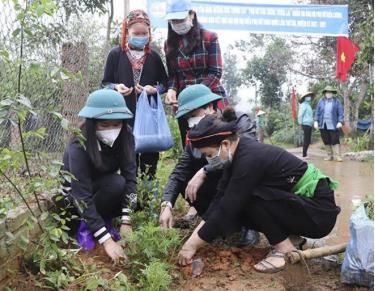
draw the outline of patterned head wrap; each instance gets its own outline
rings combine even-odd
[[[123,20],[122,26],[121,41],[121,47],[123,51],[127,51],[127,32],[129,27],[136,23],[142,23],[146,24],[149,28],[149,33],[150,37],[149,44],[146,45],[145,50],[146,54],[149,54],[151,51],[150,45],[151,41],[151,37],[150,20],[148,14],[144,11],[140,9],[138,9],[130,12],[127,17]]]

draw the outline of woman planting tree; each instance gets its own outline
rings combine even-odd
[[[75,177],[63,185],[67,195],[72,199],[81,217],[81,222],[76,236],[78,244],[85,250],[92,250],[95,246],[95,239],[104,246],[105,251],[111,259],[116,260],[124,256],[123,248],[115,242],[121,238],[112,225],[112,218],[121,216],[122,223],[120,229],[121,236],[125,236],[131,232],[129,213],[136,202],[135,192],[136,188],[136,166],[133,135],[130,128],[127,124],[127,120],[132,119],[133,115],[127,107],[122,95],[115,91],[106,89],[96,91],[89,95],[86,104],[78,115],[86,118],[81,128],[82,134],[85,138],[85,143],[81,144],[78,138],[73,138],[66,147],[63,158],[63,170],[70,172]]]
[[[224,111],[222,119],[218,119],[211,115],[204,117],[198,124],[189,131],[189,138],[193,146],[199,149],[207,158],[210,164],[225,164],[224,173],[218,187],[218,193],[202,221],[184,245],[179,254],[179,262],[183,265],[190,263],[197,249],[206,242],[210,242],[217,237],[231,234],[243,225],[263,233],[274,248],[266,258],[253,267],[259,272],[272,273],[281,270],[285,264],[285,254],[296,249],[289,239],[289,235],[299,235],[311,238],[320,238],[326,236],[334,227],[340,208],[336,206],[333,189],[338,185],[319,171],[320,170],[280,148],[270,145],[258,143],[252,139],[242,136],[238,137],[234,111],[231,108]]]

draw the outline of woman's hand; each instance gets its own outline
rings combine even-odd
[[[192,204],[196,199],[197,197],[197,193],[199,189],[203,183],[206,177],[205,171],[202,167],[193,177],[188,183],[188,184],[185,190],[185,199],[189,199]]]
[[[177,106],[175,107],[179,106],[176,104],[178,104],[177,99],[177,94],[175,90],[171,89],[169,89],[166,95],[165,100],[165,104],[170,105]]]
[[[140,94],[143,90],[146,90],[147,95],[153,95],[153,94],[157,93],[157,91],[156,87],[154,87],[150,85],[142,86],[139,84],[138,83],[135,87],[135,90],[136,94]]]
[[[120,235],[122,239],[126,239],[130,236],[132,232],[132,228],[131,225],[123,224],[122,224],[120,228]]]
[[[196,252],[196,248],[194,246],[188,245],[185,243],[182,248],[178,254],[178,261],[179,265],[186,266],[184,265],[190,264],[192,263],[192,259]]]
[[[171,208],[168,206],[164,206],[166,207],[162,208],[160,215],[159,220],[161,227],[168,228],[172,228],[173,226],[173,214]]]
[[[116,262],[121,258],[126,258],[123,248],[118,244],[111,238],[108,238],[103,244],[105,251],[110,258],[115,262]]]
[[[180,251],[178,255],[178,263],[183,266],[184,266],[191,263],[192,259],[196,252],[205,242],[205,241],[200,238],[198,234],[199,229],[203,226],[205,222],[201,221],[199,225],[196,227],[194,231],[190,237],[185,243]]]
[[[123,84],[117,84],[115,87],[116,91],[125,96],[129,96],[132,93],[133,89],[132,87],[129,88],[127,87]]]

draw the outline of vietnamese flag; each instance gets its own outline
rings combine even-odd
[[[347,77],[347,74],[351,67],[353,62],[355,59],[356,53],[360,50],[358,46],[349,39],[346,37],[339,36],[337,40],[337,54],[336,59],[337,57],[336,74],[336,78],[340,80],[345,81]]]
[[[294,87],[292,87],[291,100],[292,117],[294,121],[297,119],[297,99],[296,92]]]

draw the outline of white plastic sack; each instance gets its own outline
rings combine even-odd
[[[341,280],[343,283],[352,284],[374,288],[374,222],[368,218],[364,204],[358,207],[352,215],[350,221],[350,228],[351,238],[347,247],[343,264],[341,270]]]
[[[137,103],[135,121],[134,123],[133,134],[135,138],[135,150],[137,153],[152,152],[158,152],[167,150],[173,147],[174,143],[167,120],[159,93],[156,96],[156,101],[154,96],[150,96],[150,103],[146,91],[143,91],[139,97]]]

